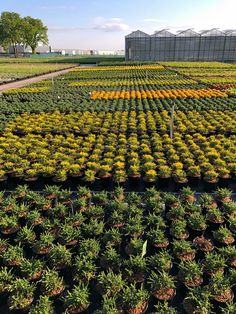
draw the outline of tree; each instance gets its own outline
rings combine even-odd
[[[47,32],[48,28],[42,24],[44,23],[39,19],[35,19],[29,16],[28,16],[23,19],[24,31],[23,40],[26,47],[28,46],[32,49],[32,53],[34,54],[39,42],[41,42],[44,44],[48,44],[48,39]]]
[[[22,19],[18,13],[12,12],[2,12],[1,16],[0,17],[0,44],[4,47],[5,51],[11,44],[13,47],[15,57],[18,57],[17,45],[22,43],[23,41],[23,26]]]

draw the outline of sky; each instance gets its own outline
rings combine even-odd
[[[124,36],[138,29],[150,34],[157,30],[165,28],[173,32],[189,28],[193,28],[198,31],[206,29],[217,28],[222,30],[236,28],[236,0],[86,0],[33,0],[29,1],[23,0],[0,0],[0,12],[7,11],[20,13],[21,16],[30,16],[41,19],[48,29],[49,42],[53,49],[59,48],[64,49],[99,50],[123,50],[125,45]]]

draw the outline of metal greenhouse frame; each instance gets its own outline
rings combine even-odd
[[[169,29],[164,29],[157,31],[152,35],[147,34],[139,30],[133,32],[125,37],[125,48],[126,60],[135,61],[236,61],[236,30],[229,30],[221,31],[216,28],[209,30],[204,30],[200,32],[196,32],[192,29],[178,31],[176,35],[167,30]]]

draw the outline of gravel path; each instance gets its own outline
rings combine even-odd
[[[12,82],[7,83],[3,85],[0,85],[0,93],[3,91],[9,90],[10,89],[23,87],[43,80],[50,79],[53,77],[55,77],[64,74],[68,72],[75,67],[71,68],[69,68],[46,74],[40,75],[35,77],[24,79],[18,81]]]

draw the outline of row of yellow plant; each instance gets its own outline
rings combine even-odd
[[[49,90],[49,87],[43,86],[41,87],[26,87],[11,89],[4,92],[4,94],[10,94],[27,93],[39,93],[44,92]]]
[[[112,81],[108,80],[98,81],[92,80],[94,81],[76,81],[69,84],[70,87],[74,87],[93,86],[132,86],[146,84],[155,85],[153,84],[162,85],[167,85],[176,84],[180,85],[185,84],[196,84],[197,82],[193,80],[187,79],[174,79],[174,78],[170,80],[157,80],[159,79],[153,80],[132,80],[134,81],[126,80],[120,80]]]
[[[160,65],[150,65],[146,66],[127,66],[121,67],[123,66],[111,67],[100,67],[94,68],[96,67],[86,68],[77,68],[70,71],[72,72],[77,72],[90,71],[94,72],[99,71],[116,71],[133,70],[149,70],[164,69],[164,67]]]
[[[10,121],[4,131],[24,133],[47,133],[54,132],[64,134],[70,132],[74,132],[78,134],[89,134],[93,133],[100,134],[106,134],[110,132],[129,133],[135,132],[142,133],[148,131],[157,131],[161,134],[168,133],[170,120],[170,111],[166,110],[156,111],[133,111],[97,112],[76,112],[69,114],[63,114],[59,112],[34,114],[30,113],[25,113],[16,117],[15,120]],[[190,132],[192,133],[197,132],[204,134],[215,132],[225,133],[226,132],[236,132],[236,126],[235,113],[232,111],[216,111],[212,110],[208,111],[185,111],[175,110],[174,130],[184,134]]]
[[[215,89],[203,89],[199,90],[188,89],[184,90],[150,90],[134,91],[136,90],[128,91],[92,91],[91,95],[91,99],[94,100],[100,99],[98,100],[128,99],[140,99],[147,98],[151,99],[160,98],[199,98],[210,97],[208,98],[215,97],[227,97],[229,96],[225,93]]]

